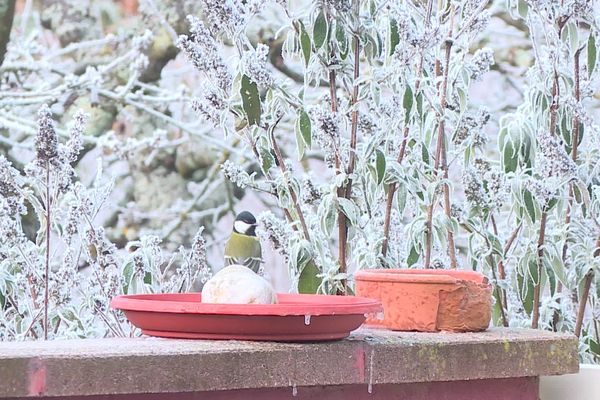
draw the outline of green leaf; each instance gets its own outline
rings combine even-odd
[[[397,21],[394,19],[390,19],[390,25],[389,29],[390,37],[389,39],[390,41],[389,55],[392,55],[395,51],[396,46],[398,45],[400,41]]]
[[[461,112],[465,110],[466,109],[467,101],[467,95],[464,90],[460,87],[459,88],[458,86],[457,91],[459,98],[459,104],[460,110]]]
[[[552,269],[547,269],[546,272],[548,279],[549,284],[549,288],[551,296],[555,296],[554,295],[556,291],[556,277]]]
[[[535,201],[530,191],[526,189],[525,189],[523,193],[525,206],[526,208],[527,213],[532,223],[535,223],[536,219],[536,212]]]
[[[519,14],[522,18],[526,18],[526,17],[528,13],[528,5],[525,0],[518,0],[517,9]]]
[[[532,280],[532,283],[535,285],[539,283],[541,278],[538,270],[537,259],[535,258],[530,258],[528,265],[529,269],[528,273]]]
[[[588,337],[588,344],[591,352],[596,355],[600,356],[600,344],[595,341],[589,336]],[[584,334],[584,338],[586,336],[588,336]]]
[[[406,87],[403,98],[403,105],[405,112],[405,122],[408,122],[413,105],[414,98],[413,97],[413,93],[411,87],[407,84]]]
[[[556,277],[564,286],[568,287],[569,283],[567,277],[564,264],[563,263],[560,257],[552,257],[551,262],[551,267],[553,272]]]
[[[424,143],[423,145],[421,145],[422,160],[427,164],[430,164],[430,159],[429,152],[426,145],[425,147]]]
[[[133,274],[133,263],[131,262],[127,262],[124,267],[123,270],[124,284],[122,289],[124,294],[128,294],[129,286],[130,286]]]
[[[310,60],[311,54],[311,42],[310,37],[305,28],[304,24],[301,21],[299,22],[300,26],[300,43],[305,62],[305,66],[308,66]]]
[[[377,180],[377,184],[381,184],[384,178],[386,169],[386,159],[384,154],[381,150],[377,149],[376,152],[376,162]]]
[[[494,326],[502,326],[502,312],[501,310],[499,301],[495,300],[493,304],[492,311],[492,319]],[[494,290],[494,294],[496,298],[496,290]]]
[[[260,123],[261,111],[261,103],[259,94],[257,84],[250,79],[247,75],[243,75],[241,84],[240,93],[242,100],[243,109],[247,117],[248,123],[250,125],[257,125]]]
[[[318,215],[320,222],[322,232],[327,236],[330,236],[332,232],[337,219],[337,209],[331,195],[326,195],[318,206]]]
[[[423,118],[423,96],[420,90],[416,97],[417,103],[417,111],[420,118]]]
[[[571,132],[568,127],[567,124],[567,117],[563,115],[558,125],[558,129],[565,141],[565,144],[570,148],[572,144],[572,139]]]
[[[152,283],[152,276],[150,272],[146,272],[146,273],[143,280],[145,284],[151,285]]]
[[[529,316],[533,309],[534,285],[532,279],[526,271],[524,275],[521,271],[517,275],[517,282],[519,289],[518,293],[524,308],[524,309]]]
[[[550,199],[546,208],[546,211],[549,212],[558,204],[558,198],[553,198],[551,199]]]
[[[591,77],[594,71],[597,59],[597,50],[595,38],[594,34],[590,33],[587,45],[587,60],[588,72],[588,76]]]
[[[300,130],[300,125],[298,122],[295,127],[296,144],[297,146],[298,160],[300,160],[303,158],[305,150],[305,143],[304,139]]]
[[[264,147],[259,147],[259,152],[261,160],[261,165],[264,173],[266,174],[266,173],[274,164],[274,158],[268,148]]]
[[[575,201],[579,204],[585,209],[589,208],[591,201],[590,194],[591,190],[584,182],[580,181],[573,181],[573,189]]]
[[[299,115],[298,122],[298,126],[303,139],[305,144],[310,148],[312,143],[312,130],[310,117],[308,115],[304,110],[300,110]]]
[[[503,156],[503,160],[504,168],[505,173],[512,172],[516,171],[518,162],[518,157],[516,154],[515,149],[512,142],[509,139],[504,146]]]
[[[399,182],[397,189],[397,205],[400,218],[402,218],[406,206],[407,196],[408,192],[405,185],[400,183]]]
[[[355,203],[351,200],[341,197],[337,199],[339,204],[341,212],[347,217],[347,219],[351,225],[356,225],[358,218],[359,210]]]
[[[298,292],[302,294],[316,294],[321,283],[321,281],[317,274],[321,273],[314,263],[311,259],[304,267],[301,272],[299,277],[298,286]]]
[[[407,259],[407,263],[408,267],[410,267],[416,263],[419,259],[419,254],[415,247],[413,245],[410,250],[409,255]]]
[[[321,48],[325,41],[326,41],[328,29],[328,25],[323,10],[318,15],[315,21],[313,28],[313,38],[314,44],[317,49]]]
[[[343,24],[338,21],[336,24],[335,34],[337,42],[340,49],[340,57],[345,60],[349,52],[348,40],[345,33]]]
[[[578,38],[577,27],[575,23],[571,21],[567,23],[566,27],[562,31],[562,41],[569,45],[571,52],[575,52],[579,46],[578,45]]]

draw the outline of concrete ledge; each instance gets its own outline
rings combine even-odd
[[[574,336],[533,330],[495,329],[482,333],[464,334],[436,333],[401,333],[382,330],[359,329],[348,339],[331,343],[295,344],[225,341],[196,341],[147,338],[0,343],[0,397],[112,395],[119,394],[168,393],[219,391],[242,389],[282,388],[342,385],[372,385],[530,377],[578,372],[577,340]]]

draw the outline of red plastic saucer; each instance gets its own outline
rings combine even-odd
[[[209,339],[222,340],[226,339],[264,341],[282,341],[293,342],[335,340],[345,338],[365,321],[366,314],[377,313],[383,310],[380,302],[372,299],[352,296],[285,294],[278,294],[278,304],[267,305],[251,304],[221,304],[201,303],[201,293],[187,293],[185,294],[154,294],[124,295],[115,297],[110,304],[112,308],[123,310],[129,321],[147,335],[172,338]]]

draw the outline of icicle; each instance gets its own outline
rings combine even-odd
[[[292,396],[295,397],[297,396],[298,392],[296,384],[294,383],[292,387]]]
[[[311,315],[305,315],[304,318],[304,322],[306,326],[310,325],[311,319]]]
[[[370,395],[373,391],[373,376],[374,356],[374,350],[372,350],[370,354],[369,369],[369,379],[368,386],[367,390]]]

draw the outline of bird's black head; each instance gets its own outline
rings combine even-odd
[[[256,219],[253,214],[247,211],[243,211],[237,215],[233,225],[234,232],[250,236],[256,236],[255,230],[256,228]]]

